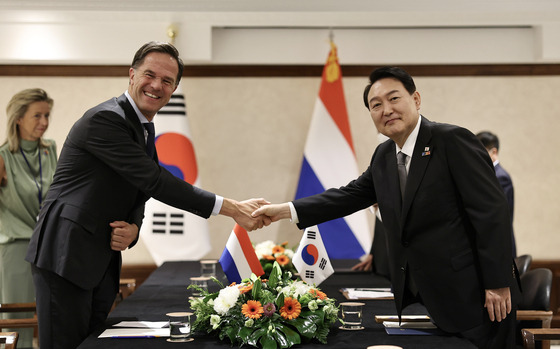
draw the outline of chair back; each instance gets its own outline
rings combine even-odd
[[[37,328],[38,323],[36,314],[33,314],[33,316],[28,318],[16,318],[0,319],[0,328]],[[0,313],[36,313],[36,303],[32,302],[33,303],[0,303]]]
[[[5,349],[16,349],[17,345],[18,337],[19,337],[17,332],[0,332],[0,343],[3,343]]]
[[[514,260],[520,275],[522,275],[527,271],[528,271],[531,265],[532,260],[532,256],[528,254],[527,254],[516,257]]]
[[[552,272],[546,268],[538,268],[526,272],[520,277],[522,289],[523,290],[520,304],[519,305],[519,309],[524,310],[543,310],[548,311],[550,307],[550,297],[552,282]]]

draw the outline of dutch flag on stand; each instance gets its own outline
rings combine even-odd
[[[323,71],[319,95],[316,102],[304,151],[304,155],[298,187],[296,194],[296,199],[320,193],[329,188],[343,186],[359,176],[343,91],[341,70],[338,60],[336,47],[331,40],[331,50]],[[323,223],[319,225],[324,244],[331,259],[356,259],[369,252],[371,245],[371,233],[365,209],[346,217]]]
[[[240,283],[242,279],[250,277],[252,273],[258,276],[264,275],[264,271],[256,254],[253,246],[246,230],[237,224],[236,223],[226,245],[226,246],[219,260],[223,270],[227,277],[229,282],[233,282]]]

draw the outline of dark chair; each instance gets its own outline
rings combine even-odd
[[[550,309],[550,297],[552,282],[552,273],[549,269],[543,268],[538,268],[525,272],[520,278],[523,291],[522,296],[517,313],[518,327],[518,334],[521,335],[521,329],[526,328],[550,328],[553,313]],[[542,342],[542,348],[550,348],[550,341],[546,340]]]
[[[136,279],[132,278],[121,278],[120,280],[119,287],[119,291],[113,304],[111,311],[121,302],[134,292],[136,287]]]
[[[4,348],[7,349],[15,349],[17,346],[18,337],[19,337],[17,332],[0,332],[0,344],[4,344]]]
[[[516,265],[519,272],[520,276],[524,274],[525,272],[529,270],[532,261],[532,257],[531,255],[525,254],[526,255],[519,256],[514,259]]]
[[[526,349],[535,349],[536,341],[541,341],[548,340],[546,341],[555,340],[560,340],[560,328],[542,328],[540,329],[522,329],[523,343],[523,347]]]
[[[37,317],[35,313],[32,317],[26,318],[0,319],[0,328],[37,328]],[[12,313],[23,312],[27,313],[31,312],[36,313],[36,303],[0,303],[0,313]]]

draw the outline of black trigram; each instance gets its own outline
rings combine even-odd
[[[327,263],[327,260],[324,258],[322,258],[320,262],[319,267],[322,270],[324,270]]]
[[[152,233],[157,234],[164,234],[168,233],[173,234],[184,234],[184,213],[170,213],[168,218],[168,213],[164,212],[153,212]]]
[[[316,239],[316,235],[317,233],[313,231],[307,231],[307,238],[310,239]]]
[[[305,273],[306,278],[309,279],[314,279],[314,271],[312,270],[306,270]]]

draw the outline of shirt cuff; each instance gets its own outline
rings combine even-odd
[[[212,211],[212,215],[218,215],[221,210],[223,203],[223,197],[219,195],[216,195],[216,197],[214,207]]]
[[[291,217],[290,222],[296,224],[300,223],[299,222],[299,219],[297,213],[297,212],[292,202],[288,202],[289,207],[290,209]]]

